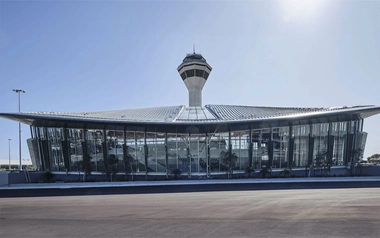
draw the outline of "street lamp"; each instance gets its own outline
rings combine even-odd
[[[11,170],[11,151],[10,153],[11,149],[10,151],[10,145],[11,139],[8,139],[9,149],[9,170]]]
[[[19,121],[19,169],[21,172],[22,168],[21,151],[21,124]],[[20,114],[20,93],[25,93],[25,91],[21,89],[13,89],[12,91],[16,92],[18,95],[18,111]]]

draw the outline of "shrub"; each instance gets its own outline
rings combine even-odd
[[[279,174],[280,177],[282,175],[285,179],[285,177],[289,177],[293,174],[291,174],[291,170],[287,168],[286,168],[282,170]]]
[[[252,167],[247,167],[245,168],[245,172],[249,178],[250,176],[251,178],[252,173],[256,172],[255,171]]]
[[[178,179],[178,176],[181,175],[182,171],[180,169],[176,168],[177,169],[174,169],[171,171],[174,176],[174,179]]]
[[[45,172],[41,174],[42,183],[43,182],[47,183],[51,182],[54,182],[54,174],[49,171],[45,171]]]
[[[262,168],[259,173],[263,178],[264,178],[268,177],[271,173],[271,170],[267,168]]]

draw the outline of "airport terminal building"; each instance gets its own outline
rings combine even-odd
[[[284,170],[283,169],[309,168],[323,162],[333,166],[347,166],[360,157],[359,151],[365,148],[367,133],[363,131],[363,122],[365,118],[380,113],[380,106],[361,106],[322,108],[292,108],[221,105],[202,105],[202,90],[211,72],[212,68],[201,54],[192,53],[187,55],[177,69],[189,92],[189,106],[178,105],[164,107],[81,113],[0,113],[0,117],[17,121],[30,126],[31,138],[27,140],[34,169],[42,171],[46,170],[68,172],[78,172],[83,164],[89,164],[93,172],[103,173],[112,161],[119,173],[127,173],[139,175],[167,175],[174,169],[179,169],[188,176],[207,176],[224,173],[228,169],[223,157],[227,153],[236,155],[237,159],[233,164],[234,171],[243,171],[247,168],[258,170],[264,168]]]

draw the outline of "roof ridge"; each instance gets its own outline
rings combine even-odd
[[[179,111],[176,116],[172,121],[174,122],[181,116],[183,112],[186,107],[183,105],[182,106],[182,107]]]
[[[277,107],[263,106],[258,106],[240,105],[234,105],[216,104],[207,104],[206,107],[209,106],[221,106],[234,107],[238,107],[255,108],[262,108],[279,109],[324,109],[324,107],[283,107],[275,106]]]

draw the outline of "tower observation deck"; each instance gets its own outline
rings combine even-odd
[[[193,54],[187,54],[182,63],[178,67],[177,69],[180,75],[188,90],[189,94],[189,106],[192,107],[198,106],[201,107],[202,105],[202,90],[207,80],[212,69],[212,67],[207,63],[205,58],[200,54],[193,52]]]

